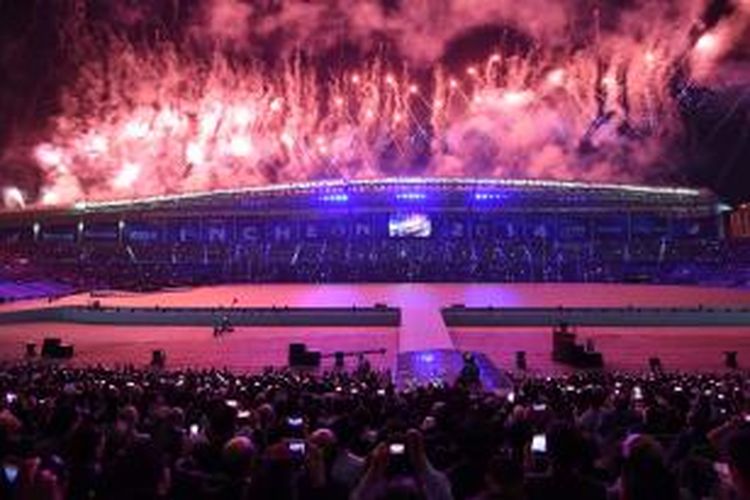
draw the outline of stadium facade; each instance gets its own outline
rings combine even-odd
[[[0,216],[0,241],[8,253],[75,280],[106,280],[96,285],[191,284],[209,282],[275,281],[593,281],[692,279],[702,265],[715,265],[725,232],[717,198],[707,190],[545,181],[409,178],[368,181],[325,181],[109,202],[80,203],[71,208],[30,210]]]

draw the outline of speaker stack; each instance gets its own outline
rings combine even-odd
[[[155,368],[163,368],[166,363],[166,352],[162,349],[152,350],[151,366]]]
[[[725,351],[724,354],[724,363],[726,367],[732,369],[736,369],[739,367],[738,360],[738,355],[737,351]]]
[[[321,353],[318,351],[308,351],[305,343],[289,343],[288,360],[289,367],[319,367],[321,362]]]
[[[72,344],[63,344],[60,338],[52,337],[46,337],[43,342],[41,354],[43,358],[52,359],[69,359],[73,357],[74,352],[74,348]]]
[[[515,360],[517,369],[522,370],[526,370],[527,368],[527,364],[526,351],[516,351],[515,356]]]

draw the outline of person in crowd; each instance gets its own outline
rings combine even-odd
[[[352,500],[383,500],[393,498],[404,499],[449,500],[453,498],[447,476],[434,468],[427,458],[421,433],[415,429],[410,429],[405,435],[392,437],[389,441],[380,443],[371,454],[367,469],[351,496]]]
[[[582,473],[582,469],[585,460],[586,442],[580,431],[571,422],[555,422],[550,427],[546,437],[548,459],[544,457],[539,458],[549,462],[546,470],[542,474],[529,475],[528,488],[529,498],[533,500],[537,499],[558,498],[575,498],[583,500],[606,500],[606,486]]]
[[[90,498],[96,498],[103,490],[103,461],[105,442],[105,436],[101,429],[88,419],[75,429],[69,442],[67,457],[69,474],[68,481],[67,495],[70,500],[86,500]]]
[[[662,446],[652,438],[644,435],[630,435],[623,445],[623,456],[624,460],[619,485],[616,497],[622,500],[634,500],[638,499],[651,500],[678,500],[681,496],[677,483],[672,473],[667,467]]]
[[[330,478],[336,488],[346,492],[347,496],[354,488],[358,483],[365,470],[366,462],[364,458],[354,453],[351,448],[352,440],[352,430],[348,417],[344,416],[339,419],[334,426],[335,432],[335,439],[332,446],[332,455],[329,472]]]
[[[731,481],[735,497],[739,500],[750,500],[750,428],[744,426],[735,431],[731,437],[728,444],[729,466]]]
[[[476,500],[525,500],[528,498],[524,481],[525,481],[523,464],[514,457],[512,450],[506,449],[500,451],[491,459],[485,472],[485,489],[473,499]]]
[[[305,500],[436,499],[497,499],[528,500],[559,498],[628,500],[643,499],[750,499],[747,377],[743,372],[719,374],[636,374],[601,372],[544,377],[508,374],[506,392],[490,392],[462,381],[395,387],[388,373],[368,370],[303,373],[277,369],[246,375],[222,370],[161,370],[97,367],[74,368],[65,364],[0,364],[0,498],[15,500],[58,499],[127,499]]]

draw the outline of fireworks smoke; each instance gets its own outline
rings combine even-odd
[[[679,162],[674,146],[683,134],[681,98],[692,85],[721,85],[729,56],[749,42],[750,2],[644,2],[624,10],[588,1],[381,0],[339,1],[264,0],[154,1],[143,7],[119,0],[70,0],[51,13],[40,14],[47,2],[35,2],[34,22],[53,22],[59,39],[53,60],[60,63],[54,100],[38,120],[20,119],[24,113],[2,102],[18,101],[17,89],[4,91],[0,106],[14,122],[6,127],[0,179],[6,205],[67,204],[83,199],[110,199],[324,178],[368,178],[386,175],[490,176],[624,182],[669,179],[670,165]],[[2,67],[14,66],[24,49],[4,50]]]

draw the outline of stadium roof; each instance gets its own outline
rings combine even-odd
[[[570,181],[464,178],[398,177],[373,180],[330,180],[270,185],[235,189],[220,190],[107,201],[80,201],[74,205],[75,210],[83,210],[110,207],[124,207],[142,204],[153,204],[195,200],[220,196],[285,195],[297,193],[359,190],[407,187],[423,187],[441,189],[501,188],[524,189],[528,188],[555,191],[581,190],[602,192],[662,195],[678,197],[696,197],[708,194],[705,190],[677,187],[657,187],[629,184],[593,183]]]
[[[105,201],[79,201],[71,207],[36,207],[14,214],[33,215],[78,215],[132,211],[137,212],[227,209],[234,207],[253,208],[261,210],[272,206],[276,209],[308,207],[318,205],[350,204],[363,209],[367,207],[391,207],[410,203],[436,207],[466,207],[495,202],[509,208],[514,206],[571,208],[587,206],[607,207],[630,206],[674,207],[707,206],[717,201],[713,194],[706,190],[678,187],[657,187],[628,184],[592,183],[569,181],[470,178],[451,178],[399,177],[370,180],[333,180],[269,185],[243,188]]]

